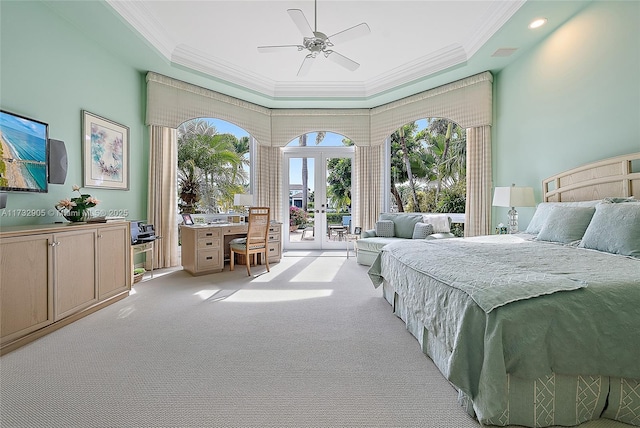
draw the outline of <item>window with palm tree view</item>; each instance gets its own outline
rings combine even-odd
[[[234,194],[250,193],[250,137],[246,131],[226,121],[209,118],[198,118],[182,123],[177,130],[178,148],[178,204],[180,213],[196,213],[211,214],[228,212],[233,209]]]
[[[466,200],[466,130],[448,119],[438,118],[426,118],[405,125],[394,132],[390,138],[390,206],[392,211],[405,212],[457,213],[464,213]],[[463,236],[463,224],[454,223],[451,231],[458,236]]]

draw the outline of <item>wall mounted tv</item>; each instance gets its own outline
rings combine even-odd
[[[12,113],[0,109],[0,191],[13,191],[48,192],[48,124]]]

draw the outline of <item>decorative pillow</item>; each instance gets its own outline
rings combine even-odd
[[[582,238],[595,212],[595,208],[589,207],[563,206],[552,206],[550,211],[536,239],[542,241],[548,241],[564,243],[568,243],[579,240]]]
[[[434,233],[450,233],[450,217],[445,214],[423,214],[422,222],[431,224],[434,229]]]
[[[640,258],[640,203],[606,203],[597,205],[595,213],[589,225],[579,246],[580,247]]]
[[[432,225],[427,223],[425,223],[419,222],[415,224],[412,239],[424,239],[433,234],[434,230]]]
[[[375,225],[375,230],[376,236],[381,237],[394,237],[394,222],[391,220],[378,220]]]
[[[533,234],[538,234],[554,206],[563,206],[586,207],[595,207],[601,200],[594,200],[592,201],[568,202],[543,202],[538,205],[534,214],[526,230],[526,233]]]

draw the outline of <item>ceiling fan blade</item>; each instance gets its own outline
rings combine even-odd
[[[351,71],[354,71],[359,68],[360,64],[334,51],[328,51],[324,54],[326,54],[327,58],[336,63],[346,68]]]
[[[297,76],[306,76],[308,73],[315,59],[315,56],[311,54],[307,54],[309,55],[306,55],[297,74]]]
[[[278,52],[287,49],[293,48],[297,48],[297,50],[301,50],[305,48],[304,47],[300,45],[277,45],[273,46],[258,46],[257,48],[259,53],[265,53]]]
[[[314,34],[312,29],[310,25],[303,12],[299,9],[288,9],[287,11],[294,22],[303,36],[309,38],[313,38]]]
[[[344,30],[328,37],[329,41],[333,44],[338,44],[343,42],[348,41],[361,37],[370,33],[370,28],[366,23],[362,23]]]

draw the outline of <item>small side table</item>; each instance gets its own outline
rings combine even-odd
[[[131,245],[131,262],[132,266],[131,273],[132,277],[130,282],[133,283],[133,272],[135,264],[134,257],[135,254],[151,252],[151,278],[153,278],[154,260],[154,241],[150,241],[142,243]]]
[[[359,234],[354,234],[348,233],[344,235],[346,243],[347,256],[347,260],[349,257],[349,246],[350,242],[353,242],[354,251],[357,258],[357,250],[358,252],[357,244],[357,240],[358,240],[360,236]]]

